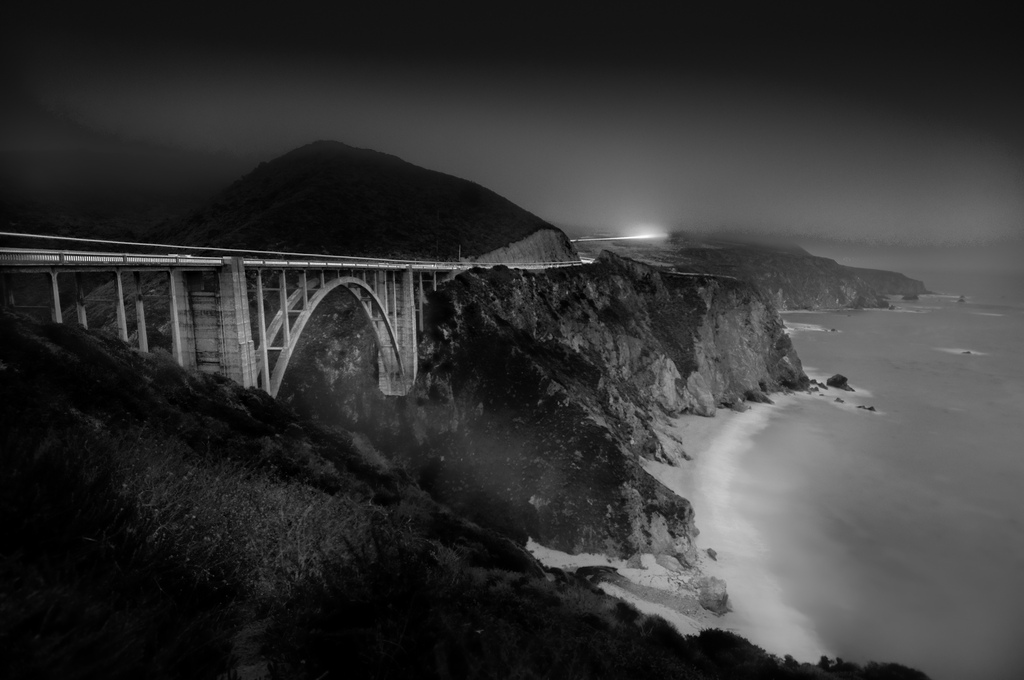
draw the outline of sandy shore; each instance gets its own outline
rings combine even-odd
[[[655,430],[676,464],[672,465],[644,461],[644,470],[693,504],[700,535],[696,540],[701,555],[696,570],[672,571],[657,563],[653,555],[643,555],[639,569],[601,555],[569,555],[550,550],[531,541],[527,548],[546,565],[569,569],[591,565],[613,565],[625,579],[617,584],[601,584],[605,591],[632,602],[641,612],[662,615],[686,635],[711,627],[734,631],[775,655],[791,654],[801,661],[813,661],[827,653],[806,617],[784,603],[779,585],[775,581],[767,565],[767,549],[750,520],[750,513],[758,511],[742,502],[743,485],[757,483],[743,474],[743,459],[754,447],[754,436],[767,426],[771,417],[802,396],[771,395],[776,405],[755,405],[743,414],[720,409],[714,419],[695,416],[659,417]],[[720,617],[699,607],[688,583],[702,574],[721,578],[727,581],[731,611]],[[705,551],[712,547],[718,559],[711,559]]]
[[[736,632],[770,652],[781,655],[790,654],[800,660],[812,661],[827,653],[807,618],[784,602],[780,588],[768,566],[768,547],[750,519],[763,509],[752,507],[745,490],[758,483],[744,472],[744,459],[755,450],[756,435],[768,426],[770,420],[804,395],[772,395],[775,405],[754,404],[743,414],[721,409],[713,420],[684,416],[660,423],[666,438],[681,440],[692,460],[673,466],[645,461],[645,469],[665,485],[692,503],[700,533],[696,541],[701,555],[699,567],[705,574],[727,581],[731,611],[714,619],[714,626]],[[709,547],[716,552],[716,559],[711,559],[706,552]]]

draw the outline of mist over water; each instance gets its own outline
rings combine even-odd
[[[844,659],[892,661],[919,668],[937,680],[1024,678],[1024,492],[1024,360],[1024,288],[1001,288],[1002,280],[977,281],[974,289],[988,293],[957,304],[956,297],[926,296],[915,302],[894,302],[908,313],[877,311],[785,314],[786,321],[838,329],[838,333],[796,331],[794,344],[812,377],[845,374],[857,392],[826,391],[826,396],[787,400],[756,439],[754,449],[744,460],[742,473],[748,497],[740,509],[764,536],[769,567],[787,603],[808,617],[825,647]],[[875,405],[877,414],[857,409],[857,405]]]

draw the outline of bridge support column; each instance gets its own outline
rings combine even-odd
[[[271,393],[269,360],[267,342],[267,328],[265,314],[264,294],[263,287],[262,270],[257,269],[257,301],[259,342],[260,358],[260,365],[259,370],[262,375],[262,389],[268,393]]]
[[[408,393],[416,378],[418,362],[417,331],[417,303],[415,291],[414,273],[411,266],[404,271],[395,271],[392,275],[393,287],[390,295],[393,307],[391,311],[402,371],[387,372],[387,365],[384,358],[387,353],[382,349],[378,356],[379,374],[379,387],[385,395],[404,395]]]
[[[52,301],[51,316],[53,322],[58,323],[63,323],[58,282],[58,275],[56,269],[52,269],[50,272]]]
[[[143,291],[141,279],[141,272],[133,271],[133,279],[135,287],[135,309],[136,313],[138,341],[140,351],[148,353],[149,351],[143,295]]]
[[[219,372],[245,387],[256,386],[258,372],[256,359],[255,344],[252,337],[250,321],[249,304],[243,258],[238,257],[230,259],[229,265],[222,268],[218,275],[218,314],[217,341],[220,348],[220,363]]]
[[[116,318],[120,337],[122,341],[127,342],[128,338],[124,300],[124,293],[122,283],[120,270],[115,270],[114,274],[116,286]]]
[[[172,338],[172,354],[179,365],[189,370],[194,370],[196,366],[195,335],[188,295],[184,279],[184,271],[171,269],[169,273],[170,315],[170,322]]]
[[[423,313],[424,311],[424,301],[423,272],[421,272],[416,276],[417,282],[417,292],[418,314],[418,331],[423,333],[425,326]]]

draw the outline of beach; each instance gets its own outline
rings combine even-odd
[[[696,523],[700,531],[697,544],[701,557],[699,567],[706,575],[721,578],[727,583],[731,611],[713,621],[713,626],[736,632],[767,651],[782,656],[788,654],[800,661],[813,661],[831,653],[817,637],[810,619],[786,603],[783,593],[769,566],[769,548],[755,523],[755,517],[769,509],[775,490],[759,489],[761,482],[749,474],[746,458],[754,454],[756,437],[768,426],[770,420],[806,396],[777,394],[771,396],[775,404],[753,404],[743,414],[721,408],[714,419],[683,415],[660,424],[683,442],[690,460],[675,467],[645,460],[644,468],[666,486],[693,504]],[[708,549],[715,551],[715,560],[706,553]]]
[[[567,555],[530,541],[527,547],[544,565],[570,570],[583,566],[613,566],[628,583],[600,583],[602,589],[633,604],[644,613],[659,615],[674,624],[682,634],[694,634],[705,628],[718,628],[735,632],[773,654],[794,656],[798,661],[815,661],[828,651],[818,639],[808,618],[784,602],[780,586],[773,578],[767,562],[767,548],[750,519],[759,509],[745,500],[755,482],[744,471],[744,457],[751,455],[756,435],[767,426],[769,419],[800,397],[793,395],[773,395],[774,405],[754,404],[743,414],[721,408],[713,418],[689,415],[673,417],[658,415],[656,431],[671,456],[681,461],[676,466],[645,460],[643,469],[693,505],[700,534],[696,541],[699,551],[697,570],[672,571],[659,564],[654,555],[642,555],[639,567],[596,554]],[[698,606],[690,583],[701,575],[719,577],[727,582],[730,611],[719,616]],[[706,552],[710,547],[715,553],[714,559]]]

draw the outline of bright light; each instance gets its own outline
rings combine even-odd
[[[628,240],[665,238],[667,234],[641,234],[643,235],[627,236],[603,237],[591,237],[574,239],[570,240],[573,242],[594,241]]]

